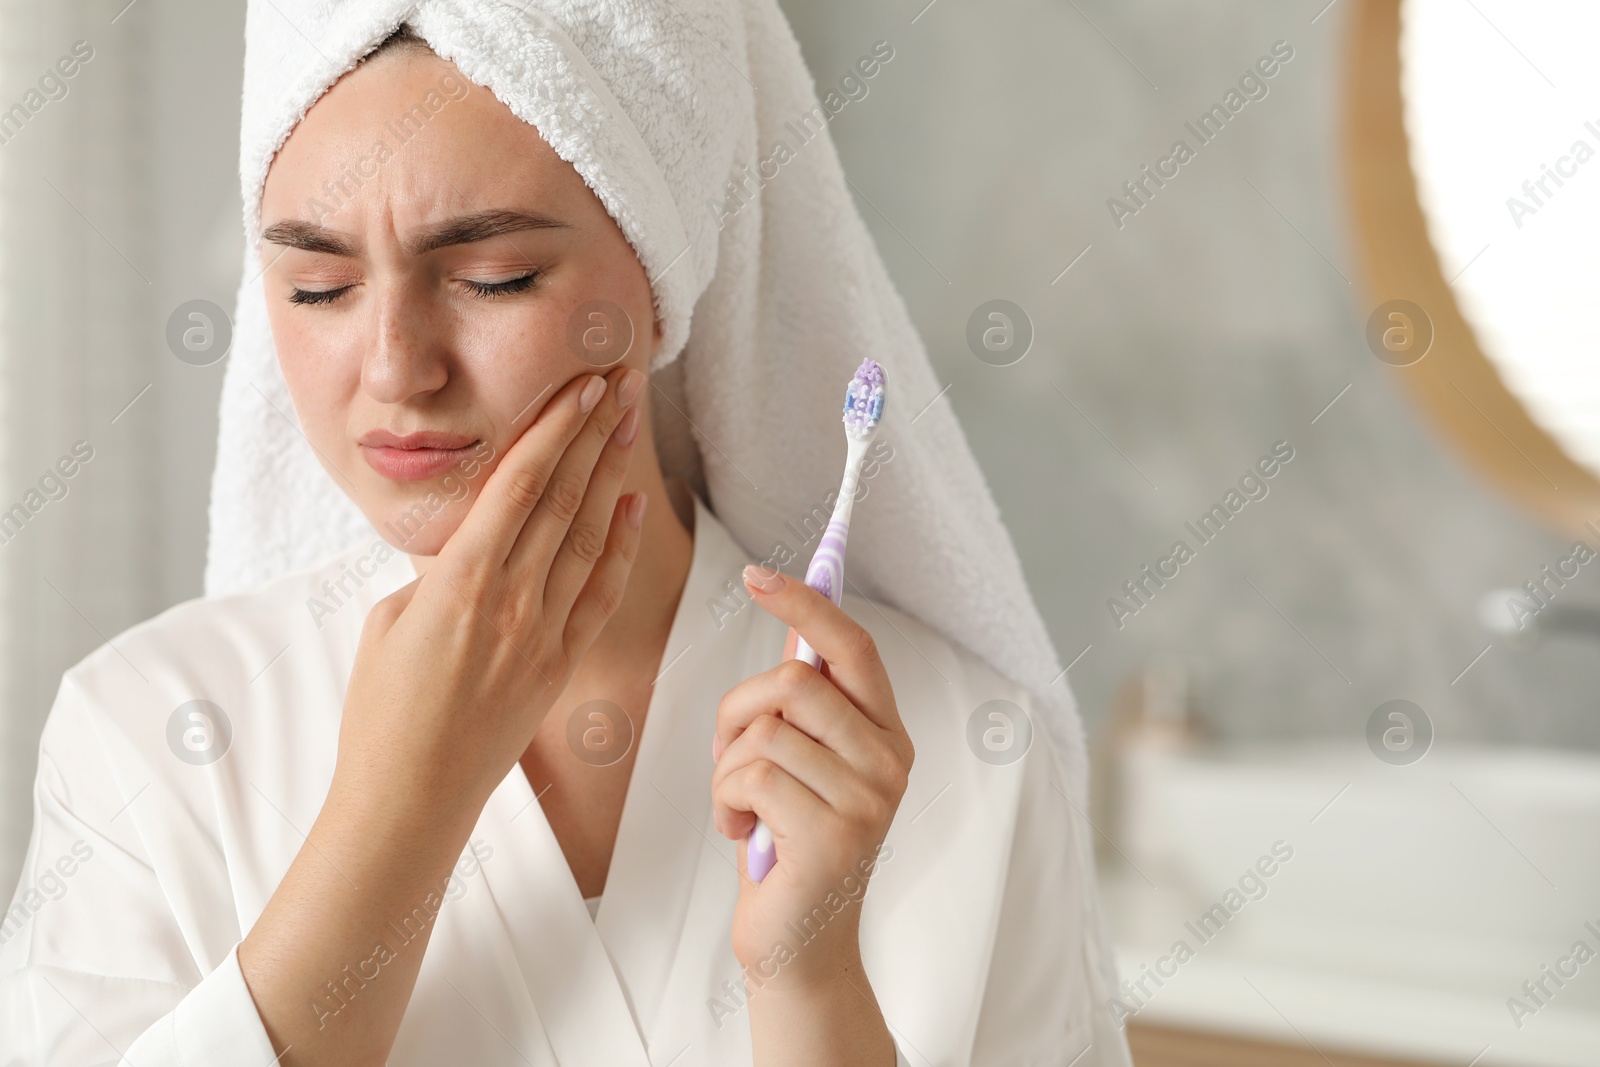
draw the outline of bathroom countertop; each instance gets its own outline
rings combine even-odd
[[[1580,970],[1577,979],[1517,1027],[1506,1001],[1521,992],[1506,974],[1468,964],[1485,958],[1514,959],[1535,978],[1540,961],[1551,956],[1551,946],[1425,945],[1420,939],[1409,945],[1392,931],[1330,930],[1305,921],[1295,930],[1295,917],[1250,903],[1205,942],[1193,933],[1194,902],[1152,888],[1135,875],[1111,873],[1101,877],[1101,892],[1113,933],[1119,976],[1144,983],[1124,1000],[1139,1022],[1242,1035],[1332,1050],[1476,1067],[1593,1067],[1600,1044],[1600,1011],[1592,1010],[1596,990],[1579,987],[1600,985],[1600,974]],[[1180,964],[1171,951],[1181,939],[1194,953]],[[1149,970],[1158,966],[1169,975],[1158,985]]]

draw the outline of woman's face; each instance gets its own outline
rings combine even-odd
[[[648,279],[625,237],[579,174],[488,90],[469,84],[452,65],[427,52],[392,52],[376,57],[345,76],[317,101],[274,158],[263,190],[261,262],[269,317],[279,359],[301,424],[320,461],[387,541],[414,555],[435,555],[459,524],[489,471],[552,396],[572,377],[621,363],[647,371],[657,338]]]

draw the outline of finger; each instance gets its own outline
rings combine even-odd
[[[582,503],[550,566],[545,582],[545,613],[547,618],[564,619],[605,548],[613,513],[643,420],[642,407],[634,402],[643,382],[642,372],[634,371],[638,378],[631,382],[626,378],[611,392],[624,407],[620,420],[602,447],[589,479]]]
[[[765,716],[779,716],[809,737],[855,765],[865,765],[872,756],[872,748],[882,731],[833,684],[808,664],[792,659],[737,684],[724,695],[718,706],[716,733],[720,746],[712,751],[714,756],[725,752],[745,730]]]
[[[643,517],[648,503],[648,496],[643,491],[632,493],[617,502],[613,514],[605,551],[594,567],[568,615],[563,635],[565,647],[571,650],[586,649],[622,602],[628,578],[640,544]]]
[[[487,564],[497,569],[505,563],[535,505],[542,497],[561,455],[586,421],[592,406],[585,407],[585,399],[598,399],[584,391],[605,380],[595,375],[579,375],[562,387],[524,432],[513,442],[486,482],[461,525],[440,552],[439,560],[452,570],[458,565],[476,567]]]
[[[608,374],[606,391],[586,421],[559,456],[544,491],[525,522],[507,559],[507,568],[523,588],[539,591],[542,600],[551,565],[582,508],[597,459],[628,408],[622,401],[636,402],[641,388],[634,384],[630,397],[619,397],[619,386],[632,375],[642,384],[642,372],[620,367]],[[606,503],[604,514],[609,518],[615,495]]]
[[[898,728],[899,721],[889,680],[872,635],[832,601],[803,582],[777,572],[750,565],[744,569],[744,583],[756,604],[796,630],[828,664],[831,681],[876,724],[887,729]]]
[[[714,806],[714,824],[726,837],[735,838],[748,834],[755,823],[751,813],[765,821],[777,839],[791,838],[810,827],[823,826],[832,813],[829,806],[785,770],[770,761],[758,760],[729,775],[713,794]]]
[[[721,781],[751,763],[765,759],[777,764],[834,809],[851,808],[858,794],[864,791],[861,775],[842,758],[790,724],[774,715],[762,715],[722,753],[712,776],[713,793]]]

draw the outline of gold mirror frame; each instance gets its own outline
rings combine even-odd
[[[1409,155],[1401,87],[1400,0],[1357,0],[1346,44],[1344,99],[1343,162],[1347,199],[1372,308],[1391,299],[1407,299],[1424,309],[1433,323],[1433,344],[1421,360],[1405,367],[1387,367],[1435,429],[1472,468],[1556,533],[1575,537],[1586,522],[1600,517],[1600,478],[1570,458],[1551,435],[1535,423],[1489,361],[1461,313],[1430,240]]]

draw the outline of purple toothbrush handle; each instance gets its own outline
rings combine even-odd
[[[833,519],[826,530],[819,546],[808,567],[806,584],[826,596],[837,606],[842,603],[843,559],[849,523]],[[775,865],[777,857],[772,832],[759,817],[747,840],[747,874],[753,882],[760,883]],[[821,661],[815,650],[798,634],[795,658],[820,669]]]
[[[758,883],[762,881],[775,865],[777,857],[771,832],[764,822],[759,819],[748,837],[747,860],[747,868],[750,879]]]

